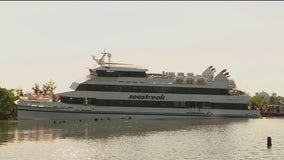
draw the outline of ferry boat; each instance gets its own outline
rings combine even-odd
[[[65,120],[70,119],[156,119],[183,118],[205,118],[228,117],[242,117],[251,118],[260,117],[260,112],[257,110],[248,110],[249,97],[245,92],[236,89],[236,84],[230,77],[229,73],[224,69],[215,76],[216,69],[212,66],[208,67],[201,75],[194,75],[193,73],[171,72],[163,72],[159,74],[149,73],[147,69],[136,67],[130,65],[118,63],[111,63],[111,54],[106,52],[102,52],[102,57],[97,59],[92,57],[98,64],[97,68],[89,69],[90,73],[85,80],[78,82],[73,82],[70,88],[74,90],[56,94],[58,98],[54,98],[50,101],[21,99],[17,101],[18,107],[18,119],[50,119],[54,120],[59,119]]]

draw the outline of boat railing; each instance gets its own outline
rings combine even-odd
[[[232,95],[241,96],[239,95],[245,96],[249,96],[249,94],[243,91],[235,89],[231,89],[230,91],[229,89],[229,94]]]
[[[49,94],[39,93],[35,94],[30,93],[26,94],[22,96],[21,95],[19,99],[23,101],[27,101],[42,102],[51,102],[57,99],[58,97],[54,94]]]

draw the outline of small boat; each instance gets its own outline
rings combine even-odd
[[[268,105],[266,108],[266,109],[260,111],[260,112],[263,118],[264,117],[281,117],[283,116],[284,118],[284,104],[279,104],[281,105]]]

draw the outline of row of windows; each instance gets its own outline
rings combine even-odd
[[[239,104],[231,103],[233,104],[221,103],[217,103],[197,102],[192,101],[190,102],[184,102],[164,101],[148,101],[128,100],[106,100],[91,98],[77,98],[61,97],[61,102],[63,103],[78,104],[92,105],[105,106],[117,106],[138,107],[156,107],[177,108],[196,108],[217,109],[241,109],[245,110],[248,109],[247,104]]]
[[[96,71],[97,75],[97,76],[104,77],[146,77],[146,73],[144,72],[139,72],[123,71],[108,71],[102,70],[98,70]]]
[[[197,94],[216,95],[229,95],[228,89],[223,89],[203,88],[198,88],[178,87],[169,87],[149,86],[135,86],[115,85],[106,85],[86,84],[80,84],[77,88],[76,90],[79,91],[102,91],[121,92],[136,92],[155,93],[169,93],[188,94]]]

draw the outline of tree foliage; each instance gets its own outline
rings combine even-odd
[[[49,94],[54,94],[54,90],[56,89],[55,82],[51,81],[49,81],[43,85],[43,92]]]
[[[256,96],[258,95],[251,97],[251,103],[252,103],[257,106],[262,105],[265,103],[262,96]]]
[[[269,99],[269,102],[267,103],[272,104],[277,104],[278,102],[278,98],[276,97],[271,96]]]
[[[37,83],[36,82],[34,87],[32,87],[33,92],[35,93],[33,94],[42,93],[42,90],[40,89],[40,85]]]
[[[32,87],[32,89],[34,93],[34,94],[41,93],[50,94],[54,94],[54,91],[56,88],[55,82],[51,81],[49,81],[45,83],[42,87],[42,89],[38,83],[37,84],[36,82],[34,87]]]
[[[283,103],[284,99],[284,98],[279,96],[273,95],[274,94],[270,95],[272,96],[256,95],[250,98],[252,104],[256,106],[265,105],[271,105],[280,104],[281,100]]]
[[[18,98],[18,97],[14,95],[13,90],[8,90],[4,88],[0,88],[0,114],[7,115],[11,114],[14,110],[15,111],[17,106],[16,106],[15,102]]]
[[[19,88],[18,88],[13,91],[15,91],[15,95],[19,97],[22,96],[23,96],[23,90]]]

